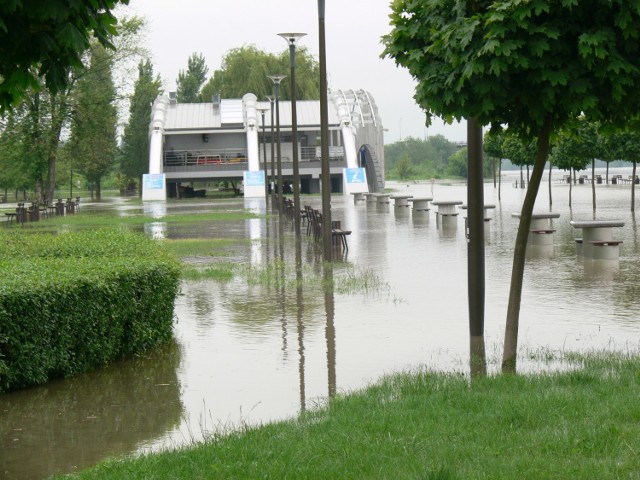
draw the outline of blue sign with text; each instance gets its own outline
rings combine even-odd
[[[144,189],[149,190],[160,190],[164,189],[165,179],[165,174],[143,174],[144,184]]]
[[[265,171],[245,171],[244,176],[245,186],[249,187],[256,186],[265,186]]]
[[[365,177],[365,168],[346,168],[346,182],[350,184],[361,184],[366,182]]]

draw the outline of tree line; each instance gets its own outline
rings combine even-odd
[[[53,201],[56,190],[69,188],[70,196],[79,180],[99,199],[105,180],[110,186],[122,189],[141,184],[142,175],[148,171],[149,146],[148,131],[153,102],[162,91],[162,80],[156,72],[141,41],[145,26],[145,20],[137,17],[116,19],[113,15],[109,20],[108,39],[105,32],[88,27],[83,31],[86,41],[76,45],[79,52],[48,77],[41,58],[28,59],[31,63],[23,73],[28,76],[29,82],[14,82],[14,90],[7,89],[8,82],[0,83],[0,186],[6,200],[12,191],[17,199],[28,197],[38,202]],[[249,91],[266,100],[273,91],[273,84],[268,75],[289,73],[289,49],[276,54],[266,52],[250,45],[229,50],[222,59],[221,66],[208,77],[208,67],[201,53],[193,53],[188,59],[186,69],[179,72],[176,81],[178,102],[211,102],[214,95],[230,98],[240,98]],[[319,65],[306,48],[299,48],[296,54],[298,99],[319,98]],[[280,89],[282,99],[290,98],[290,86],[285,78]],[[129,78],[136,78],[132,87]],[[0,57],[0,62],[12,60]],[[32,46],[39,44],[34,38]]]

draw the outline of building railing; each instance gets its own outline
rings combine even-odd
[[[223,149],[189,150],[169,150],[164,152],[164,167],[182,167],[206,165],[241,164],[247,162],[246,151],[246,147],[235,147]],[[321,157],[321,151],[319,146],[312,147],[300,147],[300,161],[320,161]],[[341,147],[330,147],[329,152],[329,157],[330,161],[340,161],[344,160],[344,149]],[[282,155],[282,161],[287,162],[291,162],[290,151]],[[262,148],[260,154],[260,162],[263,163]],[[270,162],[270,155],[266,160]]]
[[[246,151],[246,147],[233,147],[235,148],[219,149],[195,150],[170,150],[164,152],[164,166],[173,167],[180,167],[201,165],[247,163]]]

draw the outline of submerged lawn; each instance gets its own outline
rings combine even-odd
[[[313,479],[640,479],[640,357],[603,354],[586,356],[570,355],[563,358],[566,372],[521,376],[497,376],[470,381],[465,375],[420,371],[390,376],[364,391],[335,397],[327,407],[303,414],[297,419],[211,438],[208,443],[175,451],[147,455],[137,459],[108,461],[78,475],[82,479],[230,479],[234,478]]]

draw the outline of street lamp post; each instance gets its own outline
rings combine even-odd
[[[291,94],[291,115],[292,121],[293,177],[294,211],[294,225],[296,235],[300,236],[301,230],[301,221],[300,214],[301,210],[300,199],[300,179],[299,172],[298,149],[297,121],[296,94],[296,79],[295,56],[295,49],[297,41],[307,34],[303,33],[280,33],[278,35],[285,39],[289,45],[290,57],[290,66],[291,72],[290,76]]]
[[[264,164],[263,166],[264,170],[265,184],[265,204],[268,208],[268,187],[267,164],[267,154],[265,132],[265,114],[270,108],[262,107],[264,108],[258,108],[258,110],[261,114],[262,124],[262,132],[263,154],[263,160]]]
[[[267,95],[267,99],[269,100],[271,108],[271,118],[270,122],[271,132],[271,173],[270,177],[271,193],[271,202],[272,210],[276,208],[275,195],[275,168],[274,164],[275,162],[274,139],[274,111],[275,95]]]
[[[283,188],[283,184],[281,158],[281,147],[280,128],[279,105],[279,86],[281,82],[286,76],[277,74],[268,76],[274,82],[274,91],[276,111],[276,135],[277,157],[278,194],[278,207],[280,215],[284,215]]]
[[[326,66],[325,29],[325,0],[318,0],[319,38],[320,96],[321,147],[321,167],[322,189],[322,202],[323,220],[322,227],[323,249],[325,262],[331,262],[333,257],[332,246],[331,211],[331,185],[329,159],[329,149],[328,142],[329,138],[328,117],[327,79]]]

